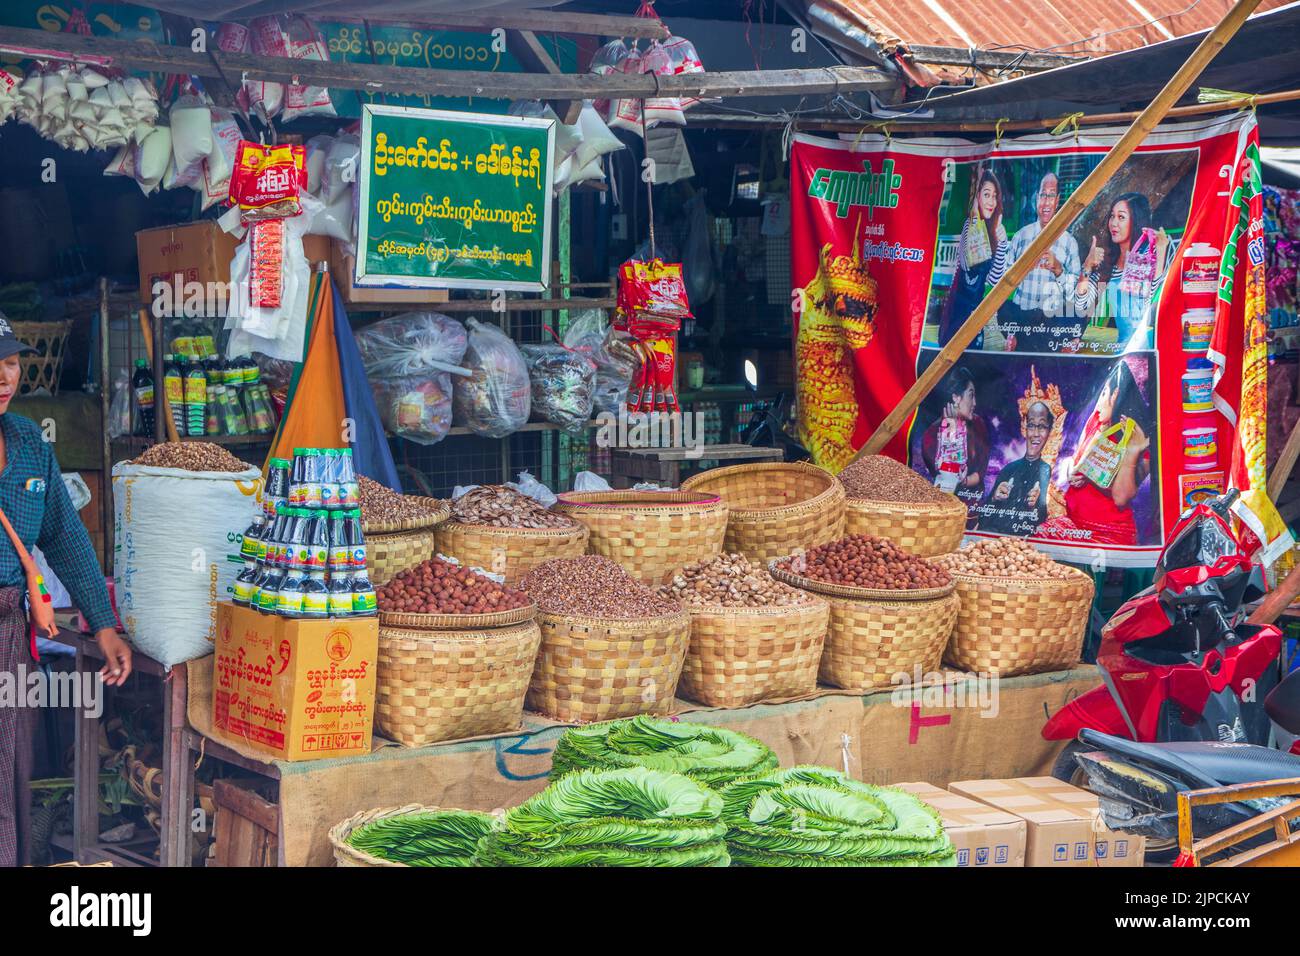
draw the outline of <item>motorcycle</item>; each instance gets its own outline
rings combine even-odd
[[[780,392],[772,399],[759,401],[754,404],[750,420],[740,432],[740,442],[754,447],[780,447],[783,451],[783,460],[787,462],[805,461],[810,458],[809,452],[797,441],[788,434],[782,423],[785,403],[785,392]],[[758,392],[758,371],[751,360],[745,360],[744,371],[747,384],[751,391]]]
[[[1300,672],[1279,683],[1280,630],[1271,624],[1243,621],[1242,605],[1263,593],[1262,576],[1233,530],[1229,512],[1238,495],[1236,490],[1193,507],[1174,527],[1158,560],[1153,585],[1124,603],[1103,629],[1097,662],[1104,684],[1069,703],[1049,719],[1042,732],[1047,740],[1071,740],[1054,765],[1053,776],[1097,792],[1108,826],[1148,836],[1148,855],[1160,858],[1177,846],[1177,791],[1284,777],[1300,777],[1300,705]],[[1251,801],[1199,810],[1193,824],[1217,828],[1260,813],[1267,801]],[[1264,745],[1276,740],[1296,748],[1292,755]]]

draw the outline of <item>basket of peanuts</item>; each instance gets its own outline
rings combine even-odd
[[[690,616],[690,640],[677,695],[709,706],[738,707],[766,700],[801,696],[814,692],[831,610],[825,598],[775,579],[764,565],[737,553],[725,553],[700,560],[677,571],[658,593],[681,603]]]
[[[517,729],[521,721],[525,697],[541,639],[536,605],[529,597],[484,573],[436,555],[402,571],[376,591],[380,622],[376,677],[376,723],[379,733],[401,744],[412,746]]]
[[[1004,677],[1069,668],[1079,662],[1094,594],[1093,580],[1087,573],[1055,561],[1023,540],[1007,537],[981,540],[933,561],[952,575],[961,605],[944,660],[968,671],[995,672]]]
[[[918,665],[926,673],[938,667],[960,606],[951,575],[932,561],[907,552],[889,539],[857,533],[772,562],[769,566],[774,579],[816,594],[830,604],[828,631],[818,673],[823,682],[842,689],[865,690],[894,684],[897,673],[912,674]]]

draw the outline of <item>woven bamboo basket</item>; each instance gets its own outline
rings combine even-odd
[[[659,585],[669,580],[676,571],[689,564],[721,553],[728,524],[728,508],[716,494],[680,491],[604,491],[600,492],[573,492],[560,495],[556,508],[582,522],[590,531],[589,552],[613,559],[632,575],[651,585]]]
[[[915,668],[919,665],[923,673],[937,670],[960,607],[960,599],[954,593],[929,600],[896,602],[827,597],[830,608],[829,628],[820,666],[820,679],[825,683],[844,689],[862,691],[891,685],[896,674],[907,673],[909,684]]]
[[[427,527],[390,534],[366,534],[367,563],[372,584],[377,587],[389,581],[402,571],[416,566],[434,555],[436,548],[435,528]]]
[[[555,558],[579,556],[587,552],[588,530],[580,525],[570,528],[507,528],[447,521],[435,528],[438,552],[456,558],[463,564],[505,576],[505,584],[514,585],[536,565]]]
[[[835,540],[843,536],[845,491],[837,478],[818,466],[806,463],[765,462],[716,468],[693,476],[683,483],[682,489],[719,494],[727,505],[729,514],[724,545],[726,552],[740,552],[752,560],[765,561]]]
[[[544,611],[539,614],[542,639],[526,702],[528,708],[561,721],[591,722],[645,714],[665,714],[670,710],[689,644],[690,620],[685,611],[661,617],[615,620],[550,614]]]
[[[381,626],[425,630],[451,631],[456,630],[477,630],[502,627],[532,621],[537,613],[537,605],[530,601],[527,605],[503,611],[463,614],[446,614],[386,611],[379,610],[379,622]]]
[[[805,605],[766,607],[714,607],[689,609],[691,620],[690,643],[678,688],[678,696],[711,706],[738,707],[765,700],[803,695],[816,690],[818,669],[828,628],[829,605],[821,599]]]
[[[328,832],[328,837],[333,849],[336,867],[387,867],[408,868],[408,864],[383,859],[362,851],[350,845],[348,840],[352,833],[364,825],[375,820],[417,813],[439,812],[447,808],[413,804],[401,807],[378,808],[359,812],[333,826]]]
[[[24,322],[16,321],[10,323],[15,337],[24,344],[36,349],[35,353],[25,353],[19,356],[20,366],[19,395],[27,394],[44,387],[53,395],[58,394],[67,338],[73,325],[73,319],[49,322],[31,321]]]
[[[953,573],[961,606],[944,660],[964,670],[999,674],[1004,677],[1069,668],[1079,662],[1094,594],[1093,579],[1087,574],[1074,568],[1066,578],[1023,579]]]
[[[776,580],[819,595],[865,600],[885,601],[889,603],[930,600],[952,594],[956,585],[951,582],[945,586],[911,589],[878,589],[826,582],[796,574],[789,570],[779,561],[771,561],[768,567],[769,572]]]
[[[888,539],[912,554],[926,558],[949,553],[957,549],[964,535],[968,514],[966,505],[957,496],[949,496],[951,501],[936,503],[899,503],[847,497],[845,504],[845,535],[868,534]]]
[[[424,504],[429,510],[423,515],[391,521],[366,520],[363,516],[362,531],[367,536],[373,535],[394,534],[435,526],[448,518],[451,512],[449,505],[444,500],[420,496],[407,496]]]
[[[420,746],[440,741],[517,730],[522,718],[523,704],[540,641],[540,631],[534,620],[503,628],[454,631],[430,631],[380,626],[376,678],[376,726],[383,735],[406,746]]]

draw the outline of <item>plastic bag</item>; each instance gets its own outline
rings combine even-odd
[[[579,168],[589,165],[592,161],[608,153],[626,148],[624,143],[614,136],[597,111],[590,102],[585,102],[579,116],[578,125],[582,133],[582,140],[574,155],[575,166]]]
[[[616,414],[626,405],[628,391],[640,364],[630,346],[625,340],[618,339],[606,320],[602,310],[590,309],[575,313],[564,336],[564,346],[581,351],[592,359],[596,367],[593,391],[593,412]]]
[[[126,369],[121,369],[115,378],[109,414],[108,433],[110,438],[116,439],[132,434],[132,426],[130,377]]]
[[[519,101],[512,104],[509,110],[509,115],[555,120],[555,161],[557,165],[574,153],[582,142],[582,133],[579,124],[566,125],[548,104],[535,101]]]
[[[576,474],[574,480],[574,491],[579,492],[604,491],[613,490],[606,479],[591,471],[583,471]]]
[[[459,365],[467,345],[466,332],[460,324],[440,313],[409,313],[382,320],[356,334],[356,340],[381,418],[389,431],[423,444],[432,444],[444,438],[451,426],[453,388],[451,370],[464,371]]]
[[[516,345],[501,330],[472,318],[467,321],[468,343],[464,363],[471,375],[457,382],[453,394],[454,421],[485,437],[501,438],[515,431],[528,421],[530,410],[530,383],[526,364]]]
[[[548,343],[524,345],[520,349],[527,364],[531,385],[531,409],[548,421],[571,433],[580,432],[591,418],[597,369],[593,360],[582,352],[557,344]]]
[[[663,122],[680,126],[685,125],[685,119],[680,99],[676,97],[652,97],[645,101],[645,118],[647,129]],[[643,57],[642,71],[660,76],[673,75],[675,70],[668,51],[662,43],[654,41]]]
[[[172,155],[175,168],[174,185],[179,186],[193,185],[199,181],[203,173],[203,165],[213,146],[212,114],[209,105],[196,95],[188,94],[177,99],[169,111],[169,124],[172,131],[171,138]]]
[[[688,301],[697,306],[710,300],[716,289],[716,274],[708,213],[705,207],[705,195],[701,192],[695,194],[687,203],[688,230],[683,252],[683,272]]]
[[[624,98],[611,101],[608,124],[610,128],[619,128],[628,130],[640,135],[642,131],[643,107],[644,100],[637,98]],[[627,55],[619,64],[617,72],[625,74],[640,74],[646,72],[642,55],[638,50],[629,50]]]
[[[289,57],[300,60],[329,61],[329,52],[322,36],[314,24],[304,14],[289,15],[285,31],[288,43]],[[289,121],[304,116],[313,115],[334,117],[336,113],[331,101],[329,88],[316,86],[290,85],[285,92],[283,119]]]
[[[310,216],[299,216],[286,219],[266,220],[256,223],[236,249],[231,265],[231,295],[225,327],[232,332],[227,344],[227,357],[234,357],[258,351],[275,358],[297,363],[302,360],[310,279],[310,267],[302,247],[302,238]],[[256,255],[250,254],[250,243],[258,243],[260,250]]]
[[[285,32],[280,18],[276,16],[263,16],[251,19],[248,24],[248,39],[252,52],[259,55],[286,58],[290,57],[289,39]],[[283,84],[270,81],[246,81],[249,105],[264,121],[280,114],[285,101],[285,89]]]
[[[505,486],[515,490],[540,503],[543,507],[550,508],[556,504],[558,497],[549,488],[526,470],[519,473],[515,482],[507,482]]]
[[[621,39],[611,41],[602,46],[593,56],[588,72],[603,76],[618,72],[622,72],[621,67],[623,61],[629,56],[630,52],[625,43]],[[607,115],[610,108],[610,102],[607,98],[594,101],[593,105],[601,116]]]
[[[667,53],[672,68],[671,75],[680,75],[706,72],[695,47],[689,40],[678,36],[671,36],[662,43]],[[688,109],[702,102],[718,102],[720,98],[712,97],[705,99],[692,96],[681,97],[680,104],[682,110]]]
[[[241,134],[238,124],[229,110],[212,109],[210,114],[212,122],[212,148],[204,159],[202,180],[197,186],[202,198],[202,208],[206,210],[215,204],[229,200],[230,182]]]

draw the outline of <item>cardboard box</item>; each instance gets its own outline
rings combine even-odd
[[[163,314],[180,314],[188,292],[184,285],[195,282],[204,285],[204,307],[209,315],[224,315],[229,295],[228,289],[208,287],[209,283],[228,285],[232,260],[240,239],[224,231],[213,219],[145,230],[136,233],[141,301],[147,305],[154,303],[154,283],[161,280],[171,287],[172,308],[164,310]],[[309,235],[303,237],[304,254],[309,263],[326,262],[330,259],[331,240],[325,236]],[[182,286],[177,288],[177,276]]]
[[[230,278],[230,264],[237,242],[235,237],[223,231],[215,221],[205,220],[196,222],[143,230],[136,233],[141,303],[148,305],[154,301],[154,283],[161,280],[171,286],[172,301],[183,305],[185,290],[176,286],[178,275],[181,283],[228,283]],[[226,296],[208,295],[204,306],[214,314],[224,314]],[[180,309],[176,308],[165,312],[178,313]]]
[[[1025,820],[1012,814],[924,782],[893,785],[919,797],[938,811],[946,831],[956,851],[958,867],[1024,867],[1026,858],[1027,824]]]
[[[429,305],[447,302],[450,294],[444,289],[415,289],[392,286],[358,286],[354,285],[355,271],[355,256],[346,253],[342,242],[334,238],[330,243],[330,258],[329,269],[345,305]]]
[[[1002,780],[980,780],[951,782],[949,790],[1021,817],[1027,824],[1026,866],[1142,866],[1144,852],[1144,838],[1110,830],[1102,820],[1098,798],[1093,794],[1050,777],[1030,777]]]
[[[224,602],[219,602],[213,680],[213,721],[216,737],[256,749],[274,758],[291,761],[370,754],[376,685],[378,618],[303,620],[278,617]]]

